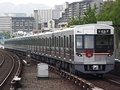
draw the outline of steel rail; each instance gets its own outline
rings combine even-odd
[[[1,67],[5,60],[4,56],[1,54],[0,54],[2,57],[2,62],[0,63],[0,67]]]
[[[12,60],[13,64],[8,74],[4,80],[0,83],[0,90],[2,87],[5,83],[11,74],[14,68],[15,64],[14,59],[11,55],[7,54]]]

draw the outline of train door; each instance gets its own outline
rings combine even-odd
[[[62,34],[61,39],[61,46],[60,44],[61,50],[61,54],[60,52],[61,56],[62,60],[64,57],[64,36]]]
[[[41,51],[41,40],[40,36],[38,40],[39,46],[39,51],[38,51],[40,55]]]
[[[74,52],[74,48],[72,47],[74,47],[74,43],[73,39],[74,39],[73,35],[71,35],[71,32],[68,37],[68,44],[67,55],[67,59],[71,61],[74,60],[74,55],[73,57]]]
[[[93,56],[94,52],[94,35],[79,35],[79,34],[75,36],[75,46],[76,54],[75,61],[81,63],[87,63],[85,64],[90,63],[93,61],[94,61],[94,54]]]
[[[54,59],[55,53],[55,38],[54,33],[52,33],[52,37],[51,40],[52,38],[51,49],[51,54]]]
[[[95,58],[94,53],[93,55],[94,51],[94,36],[92,35],[85,35],[84,38],[84,42],[83,40],[84,44],[83,43],[85,52],[84,57],[84,63],[88,64],[89,62],[89,64],[93,62],[94,62]]]
[[[74,56],[75,60],[74,58],[75,62],[83,63],[83,52],[84,54],[83,47],[83,35],[76,35],[75,38],[75,58]]]

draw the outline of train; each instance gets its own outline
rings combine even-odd
[[[61,69],[64,69],[72,73],[80,72],[86,74],[95,74],[101,76],[106,73],[110,71],[114,68],[114,59],[115,55],[114,50],[114,29],[112,26],[104,24],[87,24],[83,25],[75,25],[68,28],[63,29],[54,31],[40,33],[36,35],[23,36],[21,37],[12,38],[5,40],[5,49],[8,50],[24,53],[26,53],[28,50],[31,54],[30,53],[30,57],[35,59],[39,61],[39,60],[46,63],[53,65]]]

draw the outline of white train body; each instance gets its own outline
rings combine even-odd
[[[70,72],[79,71],[83,73],[88,73],[101,74],[106,73],[110,71],[114,68],[114,29],[112,26],[101,24],[88,24],[84,25],[80,25],[69,28],[62,30],[52,32],[42,33],[38,35],[28,36],[10,39],[5,41],[5,48],[11,50],[15,50],[25,52],[28,50],[30,50],[32,54],[31,57],[35,58],[35,56],[38,58],[42,58],[42,61],[56,66],[60,68],[63,68],[69,70]]]
[[[79,64],[79,67],[77,64],[76,67],[77,69],[81,68],[84,70],[81,70],[82,72],[87,73],[105,73],[113,69],[114,67],[114,28],[110,26],[106,25],[87,25],[85,26],[84,26],[80,28],[76,28],[75,30],[75,34],[80,36],[83,37],[81,43],[82,41],[82,44],[78,44],[78,45],[82,45],[84,46],[80,46],[80,47],[78,51],[79,51],[78,53],[82,55],[80,56],[75,54],[75,60],[74,58],[76,64],[80,63]],[[74,52],[75,53],[77,52],[76,48],[78,47],[75,47]],[[74,45],[76,43],[75,41]],[[84,37],[84,41],[83,39]]]

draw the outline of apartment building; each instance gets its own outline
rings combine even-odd
[[[12,28],[13,32],[23,31],[24,32],[30,32],[34,30],[35,26],[35,21],[34,17],[12,17]]]
[[[35,23],[36,21],[35,25],[35,29],[39,29],[39,27],[41,27],[41,29],[45,27],[48,27],[48,24],[45,23],[48,23],[49,20],[54,19],[55,20],[60,18],[60,14],[62,10],[63,12],[63,6],[61,5],[55,5],[54,9],[50,8],[51,9],[44,9],[34,10],[34,16],[33,16],[35,19]],[[39,25],[40,25],[41,26],[39,26]]]
[[[59,18],[59,22],[61,23],[62,22],[68,22],[72,17],[76,18],[80,15],[79,14],[82,16],[84,16],[84,14],[88,9],[89,3],[91,6],[91,8],[94,8],[94,4],[96,4],[98,10],[97,11],[99,12],[101,7],[103,3],[103,0],[82,0],[84,1],[76,2],[75,2],[68,4],[68,9],[67,7],[63,13],[62,12],[62,17]]]
[[[0,32],[7,31],[12,31],[12,21],[11,23],[12,19],[10,16],[0,16]]]
[[[82,16],[84,16],[84,14],[88,9],[88,8],[90,4],[91,8],[94,8],[95,3],[97,7],[97,12],[100,12],[100,10],[103,4],[103,0],[84,0],[82,1],[75,2],[68,4],[70,3],[66,2],[62,5],[57,5],[56,4],[55,9],[45,9],[39,10],[38,9],[37,14],[34,15],[36,21],[37,19],[39,24],[40,22],[41,24],[39,25],[43,24],[42,26],[44,27],[44,23],[48,22],[47,27],[51,27],[51,23],[51,21],[53,25],[52,26],[56,26],[52,28],[58,27],[57,25],[66,24],[67,24],[67,23],[70,19],[74,17],[75,18],[76,18],[80,15],[79,14]],[[38,15],[38,17],[35,16]],[[65,25],[61,25],[63,26]]]

